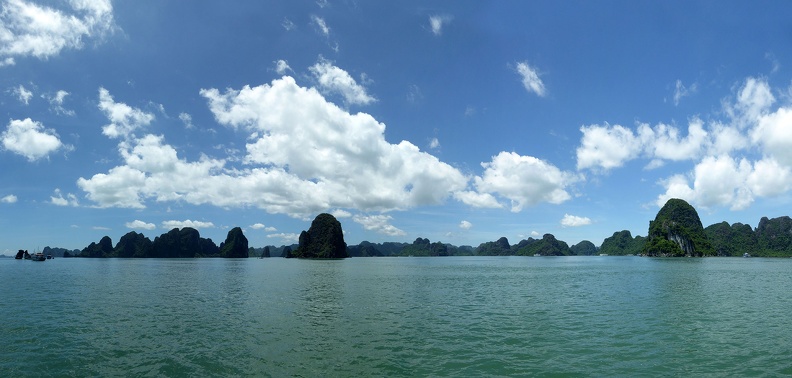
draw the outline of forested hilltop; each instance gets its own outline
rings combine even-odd
[[[777,257],[792,257],[792,218],[786,216],[770,219],[763,216],[755,229],[746,224],[721,222],[703,228],[694,208],[683,200],[672,199],[659,211],[655,220],[650,221],[647,237],[633,235],[627,230],[619,231],[604,239],[599,247],[587,239],[571,246],[549,234],[537,239],[528,237],[512,245],[506,237],[474,246],[467,245],[457,246],[420,237],[411,243],[392,242],[376,243],[364,241],[357,245],[345,245],[346,257],[430,256],[538,256],[644,255],[651,256],[743,256],[746,252],[752,256]],[[226,241],[217,246],[211,239],[202,238],[197,230],[188,228],[174,229],[151,240],[139,233],[129,232],[114,246],[110,237],[105,236],[97,243],[93,243],[80,251],[46,247],[44,252],[52,251],[55,256],[96,257],[176,258],[211,257],[243,258],[248,257],[301,257],[317,255],[310,250],[319,248],[305,242],[320,240],[320,230],[304,231],[301,237],[302,249],[299,244],[251,248],[241,228],[237,227],[229,231]],[[336,235],[344,245],[340,223],[323,213],[316,220],[327,224],[329,235]],[[343,257],[340,251],[326,257]]]

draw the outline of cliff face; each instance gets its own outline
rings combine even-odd
[[[344,240],[342,228],[340,223],[334,216],[324,213],[317,216],[312,223],[308,231],[303,231],[299,238],[299,245],[297,249],[292,252],[292,257],[305,258],[344,258],[348,257],[347,246]]]
[[[650,221],[649,231],[646,242],[641,253],[650,256],[672,257],[676,256],[699,257],[716,255],[715,249],[707,238],[699,217],[695,209],[685,201],[680,199],[670,199],[658,213],[654,221]]]
[[[225,242],[220,245],[220,256],[228,258],[248,258],[249,256],[248,241],[240,227],[236,227],[229,231]]]

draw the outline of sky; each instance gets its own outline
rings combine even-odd
[[[402,1],[322,0],[316,1],[0,0],[0,253],[51,246],[79,250],[107,235],[115,242],[133,230],[153,238],[174,228],[193,227],[220,245],[231,228],[241,226],[252,247],[292,244],[318,213],[332,213],[341,222],[347,242],[411,242],[419,237],[452,244],[474,246],[506,236],[512,244],[549,233],[571,245],[587,239],[597,245],[618,230],[646,236],[649,223],[668,198],[683,198],[697,208],[704,226],[724,221],[757,225],[761,217],[792,215],[792,6],[789,2],[705,1]]]

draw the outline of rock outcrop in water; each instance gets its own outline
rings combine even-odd
[[[516,255],[525,256],[532,256],[536,255],[545,256],[563,256],[572,254],[570,249],[567,243],[556,239],[554,235],[550,234],[545,234],[542,239],[536,240],[531,239],[533,241],[517,249]]]
[[[220,253],[221,257],[232,258],[249,258],[248,240],[244,235],[240,227],[236,227],[229,231],[225,242],[220,245]]]
[[[584,240],[570,247],[572,254],[580,256],[590,256],[598,254],[598,250],[596,246],[592,242],[587,240]]]
[[[612,236],[605,239],[604,240],[598,253],[610,255],[633,255],[640,254],[645,243],[646,238],[639,236],[633,238],[629,230],[624,230],[619,232],[615,232]]]
[[[685,201],[680,199],[670,199],[659,211],[654,221],[650,221],[650,225],[646,242],[641,252],[647,256],[670,257],[684,256],[691,257],[716,256],[716,252],[706,235],[699,217],[695,209]]]
[[[292,257],[303,258],[344,258],[348,257],[346,241],[344,241],[342,228],[340,223],[332,214],[322,213],[315,218],[308,231],[303,231],[299,237],[299,247],[291,252]]]
[[[113,257],[112,253],[113,251],[112,241],[108,236],[104,236],[98,244],[93,242],[87,247],[83,249],[80,253],[80,257],[100,258],[109,257]]]

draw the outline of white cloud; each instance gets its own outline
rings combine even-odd
[[[64,49],[81,49],[85,40],[91,38],[101,39],[115,28],[110,0],[73,0],[66,2],[71,9],[67,11],[39,5],[23,0],[6,0],[0,13],[0,56],[3,60],[3,65],[11,65],[15,63],[14,57],[32,56],[43,60],[56,55]]]
[[[18,100],[26,105],[28,105],[30,100],[33,96],[33,92],[29,90],[24,87],[21,83],[18,87],[13,88],[13,93],[17,95]]]
[[[311,16],[312,21],[317,28],[320,33],[326,37],[328,37],[330,33],[330,29],[327,25],[324,19],[315,15]]]
[[[192,122],[192,117],[189,113],[181,112],[178,117],[183,123],[186,129],[192,129],[195,127],[194,126]]]
[[[461,202],[473,207],[480,208],[502,208],[503,206],[492,194],[488,193],[479,193],[475,191],[460,191],[453,194],[454,198]]]
[[[674,101],[674,105],[677,106],[682,98],[695,94],[698,88],[696,83],[691,84],[690,87],[686,87],[682,84],[681,80],[677,80],[675,86],[675,90],[673,99]]]
[[[59,206],[70,206],[75,207],[80,206],[76,196],[70,193],[65,196],[62,194],[60,189],[55,189],[54,195],[50,197],[52,204]]]
[[[459,227],[460,228],[464,230],[468,230],[472,228],[473,226],[471,222],[464,220],[460,222]]]
[[[430,143],[429,148],[432,149],[436,149],[440,147],[440,143],[438,139],[435,137],[430,140]]]
[[[157,226],[153,223],[149,223],[139,220],[133,220],[135,221],[125,223],[125,227],[129,228],[130,229],[135,229],[154,230]]]
[[[0,136],[3,147],[7,150],[26,157],[30,161],[34,161],[47,156],[51,153],[63,148],[70,149],[71,147],[63,144],[58,137],[54,130],[45,129],[41,123],[33,121],[29,118],[22,120],[11,120],[6,129]]]
[[[663,165],[666,160],[677,161],[697,159],[703,155],[708,146],[712,146],[711,135],[704,130],[703,122],[698,119],[692,119],[688,127],[688,132],[685,138],[681,136],[678,128],[661,123],[651,128],[648,124],[640,124],[636,132],[619,125],[611,126],[607,124],[601,126],[597,125],[585,126],[580,129],[583,134],[580,145],[577,149],[577,169],[601,169],[605,171],[623,166],[627,162],[642,156],[653,160],[645,167],[649,169],[656,168]],[[720,138],[718,148],[727,150],[738,143],[727,130],[720,130],[718,135]]]
[[[274,232],[278,230],[275,227],[267,226],[261,223],[257,223],[250,226],[250,228],[257,230],[263,230],[267,232]]]
[[[773,157],[782,163],[788,166],[792,166],[792,108],[781,108],[770,114],[761,116],[756,127],[751,134],[751,139],[753,143],[759,144],[763,147],[766,154]]]
[[[378,101],[367,93],[365,87],[360,85],[344,70],[335,66],[330,62],[324,59],[320,59],[314,66],[310,67],[311,72],[318,83],[321,91],[326,94],[330,93],[339,94],[344,97],[344,102],[348,104],[361,105],[366,105]]]
[[[563,227],[578,227],[592,224],[591,223],[591,219],[587,217],[583,217],[565,214],[560,222]]]
[[[518,62],[516,68],[517,72],[519,73],[522,79],[522,82],[525,88],[529,93],[531,92],[536,94],[541,97],[544,97],[546,93],[545,87],[536,70],[532,67],[526,62]]]
[[[277,238],[281,240],[282,242],[287,243],[297,243],[299,239],[299,234],[295,233],[279,233],[275,234],[271,234],[267,235],[267,238]]]
[[[12,204],[17,202],[18,200],[17,196],[13,195],[7,195],[1,198],[0,197],[0,202],[8,204]]]
[[[572,198],[565,188],[573,183],[580,180],[579,176],[559,170],[558,168],[542,160],[529,156],[522,156],[513,152],[502,152],[493,158],[491,162],[481,164],[485,169],[483,175],[474,179],[476,189],[480,193],[496,194],[511,200],[511,212],[519,212],[527,205],[534,205],[541,202],[559,204]]]
[[[655,158],[674,161],[691,160],[701,156],[704,147],[708,141],[708,133],[704,131],[702,122],[696,119],[691,122],[688,128],[688,135],[682,139],[679,134],[679,130],[675,127],[663,124],[659,124],[652,128],[645,124],[639,125],[639,133],[647,155]]]
[[[247,145],[248,156],[246,160],[249,164],[264,166],[251,172],[245,179],[251,184],[278,188],[269,192],[271,198],[257,194],[254,202],[274,212],[309,214],[332,208],[347,208],[365,211],[380,211],[409,208],[415,206],[441,203],[448,195],[465,187],[468,179],[454,168],[442,162],[406,141],[394,145],[384,141],[385,126],[366,113],[350,114],[325,100],[316,90],[298,87],[292,78],[287,76],[271,83],[252,88],[247,86],[238,91],[228,90],[224,95],[215,89],[201,91],[219,123],[234,127],[242,127],[257,133],[257,138]]]
[[[288,62],[284,60],[279,60],[275,62],[275,71],[280,75],[286,75],[289,71],[294,72],[288,64]]]
[[[170,229],[177,228],[181,229],[182,228],[188,227],[196,229],[207,228],[214,228],[215,226],[212,222],[208,222],[188,220],[181,221],[175,220],[162,221],[162,227],[166,229]]]
[[[392,217],[387,215],[372,215],[371,216],[357,215],[353,217],[353,221],[362,225],[367,230],[373,231],[390,236],[403,236],[407,234],[404,231],[390,224]]]
[[[155,118],[153,114],[145,112],[139,109],[131,107],[123,103],[118,103],[114,101],[108,90],[104,88],[99,88],[99,107],[111,123],[102,127],[103,134],[111,138],[124,138],[131,137],[134,131],[151,123]]]
[[[348,218],[352,216],[353,215],[349,212],[342,209],[337,209],[331,212],[331,213],[334,217],[339,218]]]
[[[70,93],[64,90],[59,90],[53,95],[42,95],[42,98],[45,98],[50,104],[51,110],[57,114],[70,116],[74,116],[75,112],[71,110],[66,109],[63,105],[65,99]]]
[[[726,155],[714,157],[706,157],[696,165],[691,175],[692,182],[686,177],[682,175],[675,175],[660,183],[665,187],[666,192],[658,197],[657,202],[658,206],[662,206],[669,198],[681,198],[702,207],[727,206],[734,210],[741,210],[746,208],[758,197],[770,197],[779,195],[792,189],[792,172],[788,166],[781,165],[777,161],[770,159],[765,159],[752,163],[744,158],[738,161]]]
[[[432,33],[436,36],[442,35],[442,31],[443,27],[452,21],[453,17],[446,15],[434,15],[429,17],[429,23]]]
[[[749,77],[740,88],[734,104],[724,106],[726,110],[740,129],[754,126],[760,118],[768,113],[771,106],[776,102],[769,85],[765,79],[760,79]]]
[[[581,140],[581,144],[577,149],[577,169],[594,168],[601,168],[605,170],[620,167],[627,161],[631,160],[637,157],[642,149],[640,140],[631,130],[619,125],[611,126],[607,124],[603,126],[595,125],[581,127],[580,130],[583,134]]]
[[[296,26],[290,19],[286,18],[284,18],[281,24],[281,25],[286,31],[290,31],[297,27]]]

